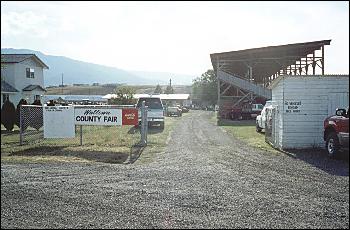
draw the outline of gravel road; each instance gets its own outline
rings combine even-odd
[[[329,160],[321,154],[304,153],[300,155],[276,154],[250,148],[240,141],[233,138],[209,120],[213,112],[201,111],[191,111],[189,115],[182,118],[172,133],[165,152],[158,154],[153,162],[141,164],[71,163],[13,164],[1,163],[1,228],[349,228],[349,163],[345,160]]]

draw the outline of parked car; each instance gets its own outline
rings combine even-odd
[[[177,106],[169,106],[167,110],[167,116],[171,116],[174,115],[178,116],[182,116],[182,110]]]
[[[182,113],[186,113],[189,112],[189,108],[185,106],[183,106],[181,107]]]
[[[346,109],[337,109],[336,114],[328,117],[324,121],[324,140],[326,143],[326,148],[328,156],[332,158],[336,156],[341,148],[347,149],[349,152],[349,107]]]
[[[147,117],[148,125],[150,126],[155,124],[159,124],[161,128],[164,128],[164,109],[163,104],[160,98],[161,97],[154,96],[150,96],[148,97],[140,97],[137,102],[136,107],[139,108],[139,116],[138,114],[139,120],[139,125],[141,122],[141,113],[140,109],[142,105],[142,101],[145,101],[145,106],[147,106],[148,107],[147,112]]]
[[[261,132],[263,128],[264,129],[265,129],[266,115],[266,110],[267,108],[271,108],[272,106],[272,101],[267,101],[265,105],[261,111],[260,116],[259,114],[256,118],[256,130],[257,132]]]

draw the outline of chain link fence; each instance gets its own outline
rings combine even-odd
[[[33,145],[57,147],[58,146],[67,146],[71,147],[76,146],[87,146],[91,149],[95,148],[100,150],[106,148],[124,147],[127,148],[137,145],[145,145],[147,141],[147,135],[144,135],[144,132],[147,132],[147,128],[143,126],[106,126],[84,125],[75,125],[75,138],[44,138],[43,111],[43,106],[27,105],[22,105],[20,111],[20,145]],[[130,108],[130,106],[118,106],[117,108]],[[96,106],[91,106],[91,109],[96,109]],[[105,106],[102,108],[109,108],[113,106]],[[141,142],[142,135],[144,136]],[[112,107],[116,108],[116,106]]]

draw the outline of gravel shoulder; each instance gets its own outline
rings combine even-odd
[[[207,111],[192,111],[188,116],[183,117],[172,132],[165,152],[158,154],[153,162],[142,164],[70,163],[13,164],[1,163],[1,228],[8,228],[349,228],[349,164],[345,161],[310,156],[302,159],[283,154],[275,154],[251,148],[226,133],[210,121],[212,113]]]

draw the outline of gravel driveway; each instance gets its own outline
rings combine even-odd
[[[330,160],[319,154],[304,153],[302,157],[285,154],[275,154],[254,149],[235,139],[213,124],[210,120],[213,112],[201,111],[191,111],[189,115],[181,118],[171,135],[166,151],[159,154],[152,163],[123,165],[119,164],[87,163],[1,164],[1,228],[349,228],[349,163],[345,160]]]

